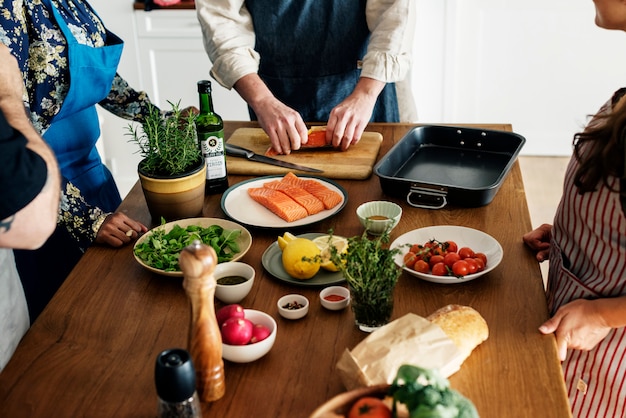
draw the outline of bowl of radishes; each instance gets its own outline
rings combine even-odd
[[[277,330],[277,324],[271,316],[261,311],[250,309],[244,309],[241,305],[233,304],[219,309],[216,315],[222,338],[222,357],[226,360],[238,363],[247,363],[257,360],[267,354],[271,349],[275,341]]]

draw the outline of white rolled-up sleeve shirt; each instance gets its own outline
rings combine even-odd
[[[246,7],[243,0],[196,0],[195,5],[199,21],[202,27],[205,49],[213,65],[211,71],[212,77],[225,88],[231,89],[238,80],[246,75],[258,72],[260,56],[254,49],[255,39],[252,18]],[[404,79],[411,68],[411,56],[416,17],[416,2],[412,0],[368,0],[366,6],[366,19],[371,34],[366,54],[363,59],[361,76],[385,82],[396,82]]]

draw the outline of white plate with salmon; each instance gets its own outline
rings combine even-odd
[[[347,194],[341,186],[332,181],[313,176],[288,173],[286,175],[266,176],[253,179],[236,184],[224,192],[221,202],[221,206],[226,215],[238,222],[245,225],[264,228],[281,229],[309,225],[333,216],[341,210],[347,204]]]

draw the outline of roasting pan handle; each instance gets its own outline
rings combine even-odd
[[[447,203],[446,195],[448,193],[444,190],[436,190],[420,187],[411,187],[406,199],[408,204],[416,208],[435,209],[442,209]]]

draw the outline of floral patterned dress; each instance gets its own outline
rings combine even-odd
[[[42,136],[49,127],[52,119],[60,110],[69,88],[70,79],[69,75],[67,43],[53,16],[40,0],[2,0],[0,8],[0,41],[9,47],[18,61],[24,77],[25,91],[25,105],[30,111],[33,124]],[[59,222],[65,226],[83,250],[91,244],[107,213],[98,207],[90,205],[83,197],[79,189],[66,180],[60,208]],[[52,4],[56,7],[79,43],[95,47],[100,47],[106,44],[106,31],[103,23],[87,2],[82,0],[52,0]],[[131,88],[126,81],[116,74],[109,95],[99,103],[104,109],[125,119],[139,121],[147,112],[148,98],[145,92],[138,92]]]

